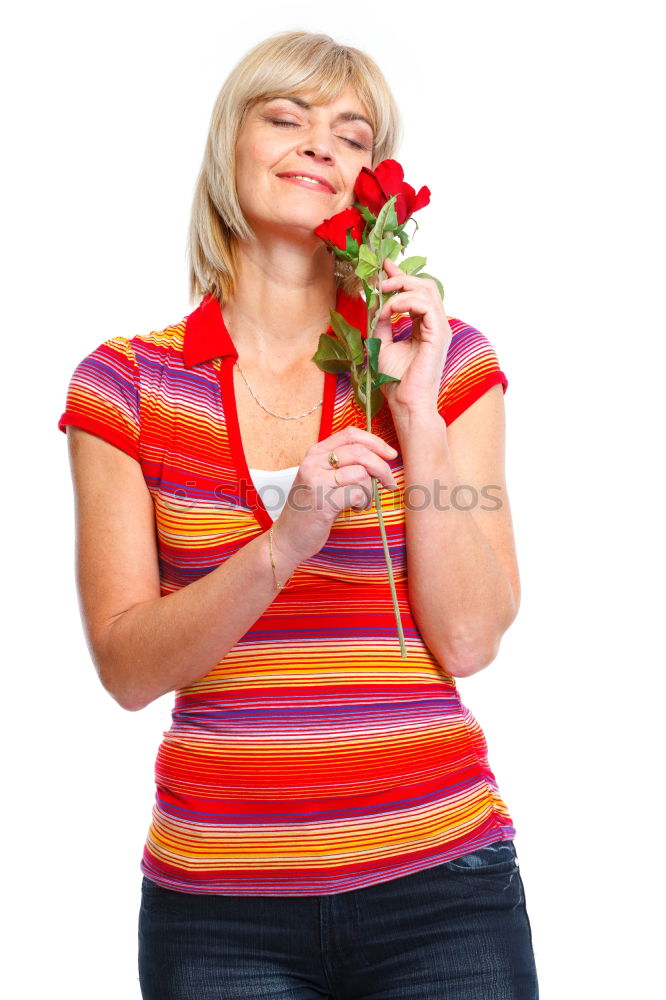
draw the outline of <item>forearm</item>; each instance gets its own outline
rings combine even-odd
[[[474,673],[493,660],[502,635],[514,618],[516,611],[513,591],[502,565],[463,500],[455,501],[456,487],[460,485],[448,446],[446,423],[436,411],[432,413],[392,412],[402,451],[406,490],[405,506],[408,588],[412,612],[427,645],[447,671],[458,676]]]
[[[273,601],[277,594],[266,533],[261,533],[214,570],[179,591],[132,606],[107,627],[97,665],[103,685],[123,707],[132,711],[140,709],[167,692],[193,684],[208,673],[240,639]],[[278,548],[276,528],[273,551],[278,581],[285,584],[298,564],[298,559]]]

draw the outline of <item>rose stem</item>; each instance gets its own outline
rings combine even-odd
[[[396,592],[392,563],[384,523],[380,496],[376,476],[371,476],[383,547],[388,574],[393,606],[401,653],[401,658],[406,658],[407,654]],[[368,318],[368,337],[372,336],[377,323],[382,305],[382,298],[381,285],[383,260],[380,260],[380,265],[378,273],[378,288],[379,300],[372,321]],[[371,371],[369,362],[366,357],[366,425],[369,433],[371,429]]]

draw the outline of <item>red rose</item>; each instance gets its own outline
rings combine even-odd
[[[402,167],[396,160],[386,159],[377,165],[374,171],[366,167],[362,168],[355,185],[355,193],[357,202],[366,207],[377,217],[384,204],[396,194],[395,208],[398,224],[402,225],[417,210],[428,205],[430,200],[430,190],[424,185],[417,194],[414,188],[404,181],[404,172]]]
[[[365,221],[357,208],[349,208],[324,221],[314,230],[315,234],[325,241],[333,244],[341,250],[346,250],[347,231],[351,230],[351,235],[357,244],[361,244]]]

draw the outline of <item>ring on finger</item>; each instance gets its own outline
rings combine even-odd
[[[337,470],[334,470],[333,474],[335,483],[339,487],[340,487],[344,484],[339,483],[337,476]]]
[[[328,462],[332,467],[337,469],[339,467],[340,463],[338,458],[334,451],[331,451],[328,456]]]

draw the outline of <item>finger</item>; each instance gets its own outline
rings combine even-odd
[[[418,275],[407,275],[401,268],[395,268],[395,270],[387,275],[382,275],[382,289],[392,285],[398,287],[402,284],[411,287],[418,287]]]
[[[367,509],[372,505],[374,497],[371,485],[364,486],[357,486],[354,492],[351,504],[352,509],[359,511]]]
[[[420,313],[424,313],[432,307],[432,303],[428,297],[424,296],[423,292],[417,288],[410,288],[396,294],[384,303],[380,311],[380,319],[392,313],[415,311]]]
[[[371,450],[379,454],[384,454],[390,457],[396,457],[398,451],[380,437],[357,426],[350,426],[339,431],[312,446],[312,450],[318,454],[322,453],[326,456],[337,448],[352,443],[359,443],[364,444]]]
[[[408,283],[404,280],[407,276],[395,275],[397,276],[383,277],[381,282],[382,294],[386,294],[398,290],[409,287]]]
[[[426,308],[410,298],[400,299],[394,306],[392,299],[390,305],[387,303],[381,310],[377,319],[377,326],[380,326],[387,330],[392,330],[393,316],[396,316],[408,314],[412,320],[425,314]]]
[[[355,482],[342,486],[342,504],[343,508],[351,508],[357,510],[367,509],[373,502],[374,497],[371,482],[366,475],[364,482]]]
[[[387,462],[374,453],[366,450],[361,451],[342,447],[336,452],[341,462],[340,466],[332,470],[334,485],[357,485],[367,479],[368,476],[375,476],[386,488],[395,489],[397,485],[391,468]]]
[[[393,327],[390,315],[381,316],[380,314],[377,320],[373,334],[373,336],[381,341],[382,346],[393,344]]]
[[[436,293],[439,301],[441,301],[437,287],[433,280],[418,274],[408,274],[394,263],[392,268],[387,277],[382,277],[382,288],[384,288],[392,283],[398,285],[402,282],[405,288],[412,288],[422,290],[429,287]],[[386,258],[385,263],[390,258]]]
[[[395,278],[399,278],[401,274],[405,279],[407,276],[404,271],[393,262],[390,257],[386,257],[384,261],[384,270],[386,273],[386,279],[382,278],[382,285],[385,279],[387,281],[391,281]]]
[[[417,274],[409,274],[402,270],[400,266],[390,258],[386,257],[383,262],[384,268],[388,276],[386,278],[382,277],[382,286],[394,281],[405,281],[417,288],[418,282],[424,280]]]

